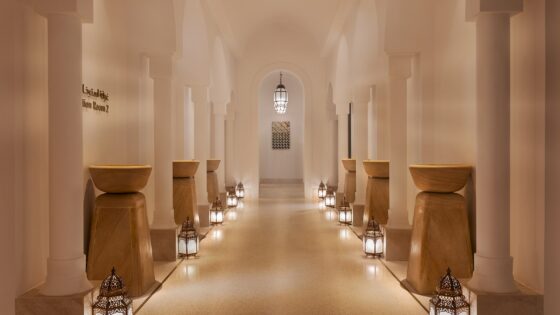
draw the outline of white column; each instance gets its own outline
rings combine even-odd
[[[82,30],[80,17],[72,14],[55,13],[47,15],[48,27],[48,40],[49,146],[49,255],[47,263],[47,281],[41,289],[42,294],[52,296],[61,296],[84,292],[92,288],[85,274],[86,259],[83,250],[83,175],[82,111],[80,106],[81,98],[82,66]]]
[[[474,273],[469,285],[472,289],[494,293],[516,292],[516,288],[513,277],[513,260],[510,254],[510,95],[510,13],[499,10],[501,12],[480,12],[476,18],[477,54],[477,114],[476,203],[477,212],[476,221],[476,230],[477,244]]]
[[[217,171],[219,192],[225,191],[225,127],[226,103],[222,102],[223,103],[215,103],[214,106],[214,149],[213,147],[214,156],[213,158],[221,160],[221,164]]]
[[[376,86],[373,86],[370,91],[370,101],[368,104],[368,113],[367,111],[368,119],[368,159],[378,159],[378,134],[377,130],[378,126],[377,119],[378,119],[377,115],[376,92]]]
[[[352,119],[354,124],[352,133],[354,158],[356,159],[356,193],[355,204],[361,205],[365,205],[365,193],[367,181],[367,175],[363,167],[363,161],[367,159],[368,149],[368,107],[368,103],[366,99],[356,101],[353,105],[353,112]]]
[[[184,136],[185,142],[184,146],[185,150],[184,155],[185,153],[184,159],[194,159],[194,105],[192,101],[192,93],[191,88],[185,88],[185,99],[184,97],[185,105],[184,118],[185,124],[184,131],[185,135]]]
[[[195,177],[197,189],[197,201],[199,206],[204,205],[208,205],[207,194],[207,161],[210,157],[210,108],[209,104],[208,91],[207,87],[191,87],[191,96],[194,108],[194,151],[195,159],[200,161],[199,167]]]
[[[235,149],[235,114],[231,112],[227,114],[226,119],[225,147],[225,161],[224,165],[225,171],[225,185],[229,186],[233,186],[236,184],[234,175],[233,166],[235,165],[234,161]]]
[[[153,174],[155,181],[155,202],[154,217],[152,229],[175,229],[176,225],[174,221],[173,202],[173,179],[172,175],[173,145],[174,140],[172,124],[173,120],[172,90],[172,61],[171,57],[150,57],[150,75],[154,81],[154,138],[155,160]]]
[[[411,74],[411,55],[398,55],[396,56],[389,56],[389,90],[390,124],[390,202],[389,217],[387,228],[396,229],[409,229],[410,225],[408,220],[407,197],[407,178],[408,174],[407,155],[407,81]]]
[[[343,166],[341,160],[349,158],[348,155],[348,119],[349,107],[347,103],[342,101],[338,101],[336,105],[336,111],[338,119],[338,158],[337,162],[338,168],[338,192],[344,192],[344,185],[345,175],[346,171]]]

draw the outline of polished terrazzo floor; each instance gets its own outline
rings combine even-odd
[[[426,310],[419,301],[401,287],[394,274],[379,260],[365,258],[361,251],[361,243],[350,228],[337,225],[334,212],[319,208],[317,203],[287,199],[246,202],[242,208],[228,212],[225,224],[212,229],[202,242],[199,258],[182,261],[163,283],[161,289],[154,293],[135,313],[140,315],[161,314],[171,315],[176,314],[364,314],[391,315],[426,314]]]

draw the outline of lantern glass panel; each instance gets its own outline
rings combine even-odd
[[[325,184],[322,182],[321,182],[318,189],[318,197],[322,199],[326,197],[327,193],[327,189]]]
[[[240,199],[244,198],[244,187],[242,183],[239,183],[236,187],[235,194],[236,192],[236,197]]]
[[[334,194],[330,193],[326,195],[325,200],[325,205],[328,207],[335,207],[336,203],[336,199]]]
[[[178,250],[179,256],[186,255],[187,253],[187,244],[186,239],[180,238],[179,237],[178,244]]]
[[[235,195],[235,194],[228,193],[226,200],[227,202],[227,206],[230,207],[237,207],[238,201],[236,196]]]
[[[196,238],[190,238],[187,243],[186,249],[187,253],[187,255],[196,255],[198,251],[198,237]]]

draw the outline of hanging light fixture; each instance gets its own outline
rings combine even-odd
[[[325,197],[325,206],[330,207],[335,207],[336,203],[336,198],[334,192],[331,190],[333,189],[328,189],[328,190]]]
[[[188,258],[192,256],[196,256],[198,252],[199,244],[199,237],[197,232],[193,225],[193,223],[188,216],[187,219],[183,224],[179,235],[178,236],[178,253],[180,258],[186,257]]]
[[[379,225],[376,221],[372,219],[368,223],[367,228],[363,236],[363,249],[366,255],[367,256],[378,257],[382,257],[383,253],[384,237]]]
[[[275,111],[279,114],[285,114],[287,110],[288,98],[288,93],[285,86],[284,86],[282,82],[282,78],[283,74],[281,72],[280,75],[280,82],[277,86],[273,94],[274,106]]]
[[[245,192],[243,184],[241,182],[236,186],[235,191],[236,197],[239,199],[243,199],[245,194]]]
[[[318,196],[320,199],[324,199],[326,197],[327,189],[325,184],[321,181],[321,182],[318,189]]]
[[[132,315],[132,300],[127,296],[127,292],[123,281],[116,273],[115,268],[113,268],[110,275],[103,280],[97,300],[92,306],[92,311],[93,315]]]
[[[435,296],[430,301],[430,315],[470,315],[470,306],[463,294],[460,282],[451,274],[451,270],[448,268],[446,275],[442,277],[439,288]]]
[[[215,201],[212,204],[212,206],[209,212],[210,218],[210,223],[213,225],[222,224],[224,219],[224,208],[223,208],[221,200],[217,197]]]
[[[341,224],[350,225],[352,222],[352,209],[346,199],[346,197],[345,196],[338,210],[339,218],[339,223]]]

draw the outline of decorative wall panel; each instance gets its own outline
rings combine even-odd
[[[272,122],[272,150],[286,150],[290,149],[290,121],[280,121],[278,122]]]

